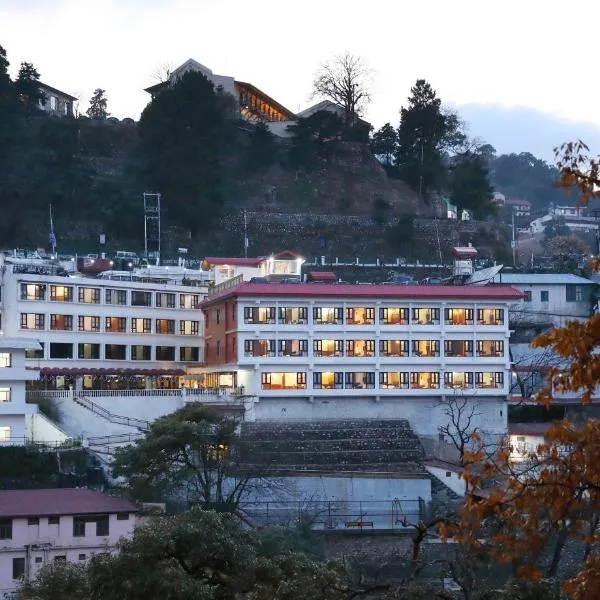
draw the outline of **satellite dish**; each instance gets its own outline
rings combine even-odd
[[[485,285],[491,282],[496,275],[503,269],[503,265],[496,265],[498,266],[488,267],[488,268],[476,271],[465,281],[465,285]]]

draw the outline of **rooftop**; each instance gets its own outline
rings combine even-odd
[[[575,284],[579,285],[594,284],[591,280],[569,273],[561,274],[549,273],[545,274],[533,273],[501,273],[494,278],[497,283],[512,285],[559,284]]]
[[[108,495],[92,490],[80,488],[63,488],[57,489],[0,490],[0,517],[10,517],[14,518],[36,516],[75,515],[104,513],[137,512],[137,508],[130,501]]]
[[[2,335],[0,335],[0,349],[12,349],[37,350],[41,349],[40,343],[36,340],[22,338],[15,338],[5,337]]]
[[[205,257],[204,262],[205,262],[212,266],[225,265],[248,266],[258,266],[265,260],[262,258],[250,258],[228,257]]]
[[[269,283],[242,283],[207,299],[201,306],[207,306],[223,299],[242,296],[289,297],[356,298],[417,300],[517,300],[523,298],[523,293],[507,285],[467,286],[433,285],[414,286],[377,284],[343,284],[309,283],[291,284]]]

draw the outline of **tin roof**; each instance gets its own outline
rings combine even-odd
[[[82,488],[58,488],[55,489],[0,490],[0,517],[18,517],[108,513],[129,512],[137,512],[137,509],[133,503],[124,499],[107,495],[100,492]]]
[[[584,285],[595,284],[591,280],[569,273],[559,274],[551,273],[544,274],[534,273],[502,273],[502,272],[494,278],[494,282],[511,285],[531,285],[542,284],[550,285],[571,284]]]
[[[226,265],[249,266],[258,266],[266,259],[262,258],[249,258],[227,257],[205,257],[204,261],[210,265]]]
[[[507,285],[467,286],[432,285],[415,286],[375,284],[354,284],[310,283],[291,284],[269,283],[242,283],[205,300],[202,304],[203,308],[227,298],[243,296],[288,297],[354,298],[418,300],[516,300],[523,298],[523,293]]]

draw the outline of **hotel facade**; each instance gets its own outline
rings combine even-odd
[[[522,293],[508,286],[425,286],[321,284],[242,283],[207,298],[202,305],[205,323],[205,366],[187,369],[198,385],[231,389],[232,393],[252,400],[247,419],[409,418],[416,432],[425,435],[437,435],[436,413],[442,413],[449,397],[461,396],[477,404],[479,428],[500,433],[506,432],[506,403],[510,375],[508,305],[522,297]]]

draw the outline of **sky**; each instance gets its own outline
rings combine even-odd
[[[345,51],[358,55],[372,71],[372,101],[365,116],[376,128],[389,121],[394,125],[416,79],[425,78],[432,84],[445,104],[460,110],[463,105],[497,107],[498,114],[525,109],[579,130],[589,126],[600,133],[600,112],[597,107],[600,82],[596,75],[597,24],[600,20],[599,0],[503,0],[319,0],[250,2],[239,0],[0,0],[0,44],[6,49],[14,76],[21,61],[33,62],[43,82],[81,98],[80,112],[85,110],[94,88],[105,88],[111,115],[137,119],[150,98],[142,89],[158,81],[154,74],[165,65],[176,67],[191,57],[218,73],[254,84],[294,112],[311,105],[311,81],[320,64]],[[528,141],[520,131],[514,131],[521,144]],[[476,134],[487,134],[485,121]]]

